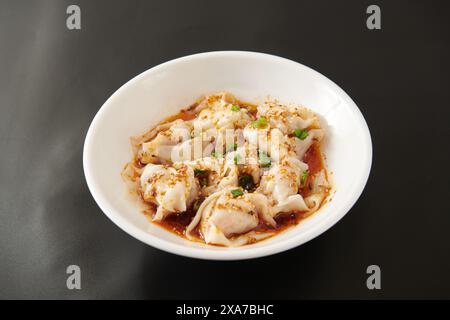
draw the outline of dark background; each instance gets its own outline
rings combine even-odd
[[[1,1],[0,9],[0,298],[279,298],[299,299],[306,298],[450,298],[449,110],[450,34],[449,6],[442,1],[100,1]],[[276,54],[302,63],[319,71],[340,85],[357,103],[368,123],[372,136],[374,153],[372,171],[366,188],[358,202],[336,226],[312,241],[288,252],[254,260],[229,262],[201,261],[165,253],[139,242],[116,227],[98,208],[87,187],[82,168],[82,146],[90,122],[104,101],[124,83],[136,75],[160,63],[189,54],[214,50],[249,50]],[[79,4],[82,14],[82,30],[72,32],[66,28],[66,9],[69,4]],[[366,9],[369,4],[379,4],[382,12],[382,30],[371,31],[366,28]],[[369,291],[366,287],[366,267],[371,264],[380,265],[382,273],[382,290]],[[72,264],[81,266],[82,290],[66,289],[66,267]]]

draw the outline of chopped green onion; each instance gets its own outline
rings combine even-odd
[[[307,179],[309,174],[309,170],[306,170],[302,173],[301,178],[301,184],[304,185]]]
[[[217,158],[223,157],[222,156],[222,154],[220,153],[216,153],[214,150],[212,153],[211,151],[211,156]]]
[[[251,123],[251,127],[253,128],[262,129],[266,128],[268,124],[267,119],[265,117],[261,117]]]
[[[195,176],[196,175],[200,175],[206,173],[206,170],[200,169],[194,169]]]
[[[202,202],[200,199],[199,199],[195,200],[195,201],[193,205],[193,209],[195,212],[198,211],[199,208]]]
[[[262,167],[269,167],[271,164],[271,158],[265,153],[261,151],[260,153],[259,151],[259,162]]]
[[[247,190],[250,190],[254,188],[254,184],[253,179],[250,175],[242,175],[239,179],[239,186]]]
[[[228,147],[227,152],[236,151],[237,149],[237,145],[238,144],[234,143],[232,144]]]
[[[239,197],[237,196],[242,196],[244,194],[242,190],[240,189],[235,189],[230,191],[234,198]]]
[[[232,111],[239,111],[240,109],[241,108],[237,105],[233,105],[231,108]]]
[[[234,161],[235,165],[237,165],[241,158],[242,157],[238,154],[237,153],[234,157]]]
[[[294,131],[294,135],[301,140],[303,140],[307,138],[308,136],[309,135],[307,130],[297,129]]]

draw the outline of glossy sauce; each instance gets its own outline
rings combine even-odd
[[[317,143],[313,143],[307,151],[304,156],[302,161],[308,164],[308,171],[309,173],[305,182],[300,189],[299,193],[304,197],[310,194],[310,184],[315,174],[319,172],[324,168],[323,161],[321,154],[320,147]]]

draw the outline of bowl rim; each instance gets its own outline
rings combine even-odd
[[[311,68],[300,63],[285,58],[270,54],[250,51],[211,51],[184,56],[157,65],[139,74],[124,84],[108,98],[97,112],[92,121],[87,132],[83,149],[83,168],[88,187],[94,199],[104,214],[120,228],[135,238],[151,246],[164,251],[187,257],[210,260],[239,260],[257,258],[282,252],[291,249],[307,242],[323,233],[334,225],[347,213],[360,197],[369,177],[372,161],[372,144],[370,132],[366,122],[359,108],[343,89],[325,76]],[[279,242],[270,243],[264,246],[256,247],[246,246],[229,250],[209,250],[208,248],[190,247],[180,244],[168,242],[142,230],[120,215],[117,211],[102,194],[93,176],[93,170],[89,159],[93,144],[94,135],[110,103],[122,92],[144,78],[166,67],[198,59],[221,57],[251,57],[289,65],[296,68],[300,67],[305,68],[336,91],[350,107],[356,116],[363,130],[364,152],[365,160],[363,173],[359,178],[358,183],[353,186],[349,200],[340,207],[338,211],[326,218],[310,229]]]

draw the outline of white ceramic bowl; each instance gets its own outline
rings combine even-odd
[[[107,100],[96,115],[88,131],[84,146],[83,163],[87,183],[94,198],[103,211],[115,224],[134,237],[152,246],[168,252],[195,258],[219,260],[233,260],[255,258],[280,252],[301,245],[327,230],[346,214],[357,200],[365,185],[370,171],[372,156],[371,138],[365,121],[359,109],[347,94],[334,83],[319,73],[298,63],[272,55],[250,52],[224,51],[197,54],[169,61],[144,72],[126,83]],[[135,201],[131,201],[120,174],[123,167],[132,157],[129,137],[142,133],[168,116],[176,113],[202,95],[219,91],[229,91],[241,99],[249,101],[270,95],[284,102],[292,102],[304,105],[323,116],[329,125],[329,137],[324,150],[327,166],[332,175],[335,190],[331,201],[323,206],[320,210],[294,227],[267,240],[237,248],[225,248],[194,243],[173,234],[150,222],[143,214]]]

